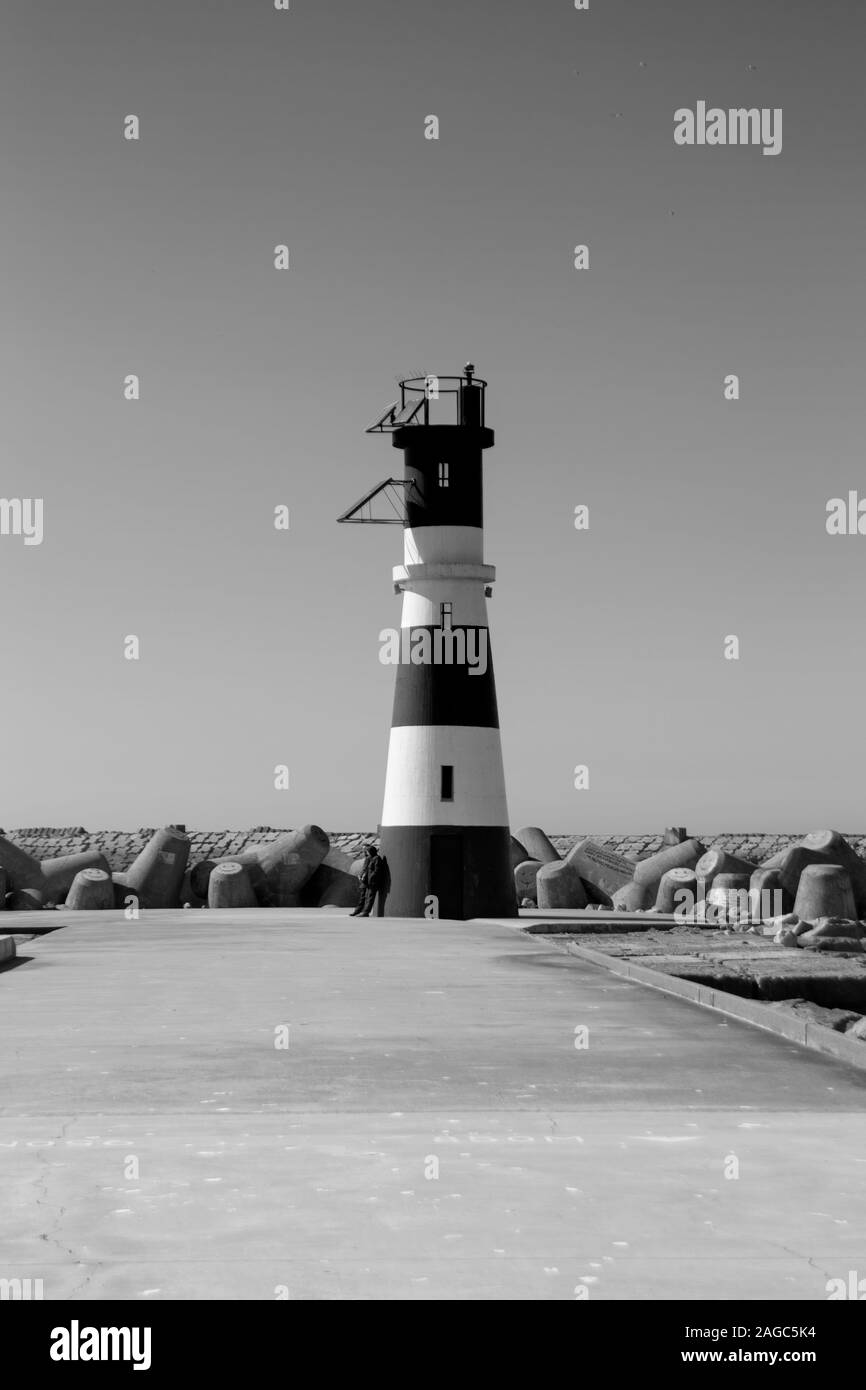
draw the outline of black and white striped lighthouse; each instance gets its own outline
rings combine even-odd
[[[404,477],[382,483],[339,520],[383,520],[373,515],[375,501],[397,497],[404,538],[403,564],[393,570],[394,588],[403,595],[400,628],[380,633],[381,659],[394,661],[397,669],[379,847],[388,864],[390,883],[385,909],[388,916],[435,916],[456,919],[517,914],[497,705],[486,604],[496,574],[483,555],[483,452],[495,443],[485,420],[485,383],[468,363],[462,377],[409,377],[400,382],[401,397],[367,432],[388,433],[404,457]]]

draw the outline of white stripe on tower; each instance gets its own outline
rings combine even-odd
[[[483,564],[483,528],[479,526],[439,525],[404,529],[404,562],[406,566],[422,563],[432,564],[457,562]]]
[[[394,726],[389,737],[388,770],[381,825],[507,826],[508,822],[499,728],[467,727],[455,725]],[[443,764],[454,768],[453,800],[442,802],[440,768]]]

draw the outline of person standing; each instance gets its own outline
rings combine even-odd
[[[369,844],[365,850],[367,858],[360,877],[359,903],[350,915],[369,917],[378,896],[380,897],[378,915],[383,915],[383,902],[381,896],[385,880],[385,865],[375,846]]]

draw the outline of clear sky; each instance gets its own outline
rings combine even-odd
[[[581,13],[567,0],[293,0],[286,14],[265,0],[5,0],[0,58],[3,447],[2,495],[44,498],[44,543],[0,535],[3,825],[242,827],[259,823],[372,829],[380,814],[394,671],[378,662],[380,628],[400,623],[389,570],[402,559],[399,528],[337,527],[335,517],[401,462],[389,443],[362,431],[392,399],[398,373],[457,372],[469,358],[489,381],[488,408],[498,445],[486,456],[486,558],[499,568],[490,614],[511,821],[567,830],[864,828],[864,536],[827,536],[826,501],[866,487],[862,453],[864,390],[863,9],[850,1],[595,0]],[[783,149],[675,146],[674,110],[697,104],[783,108]],[[142,400],[123,400],[125,374],[140,374]],[[723,400],[725,374],[740,375],[740,401]],[[291,507],[291,531],[273,529],[273,507]],[[275,244],[289,244],[291,269],[273,269]],[[574,531],[575,505],[590,506],[590,531]],[[575,244],[590,245],[590,269],[573,269]],[[140,116],[140,141],[122,138],[127,114]],[[274,765],[290,767],[290,790],[274,790]],[[590,789],[573,789],[574,765],[589,765]],[[125,635],[140,637],[140,661],[124,660]],[[740,661],[723,659],[726,635],[739,636]],[[439,141],[423,138],[428,114],[440,118]]]

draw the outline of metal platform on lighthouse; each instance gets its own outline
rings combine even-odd
[[[490,448],[494,442],[493,431],[487,428],[485,419],[487,381],[475,375],[474,363],[466,364],[462,375],[423,374],[399,379],[400,395],[365,429],[368,434],[390,434],[395,447],[402,448],[404,444],[399,432],[411,428],[476,429],[482,432],[478,441],[482,448]],[[417,481],[390,477],[377,484],[336,519],[341,524],[405,524],[407,504],[421,497],[412,495],[413,489],[417,490]]]

